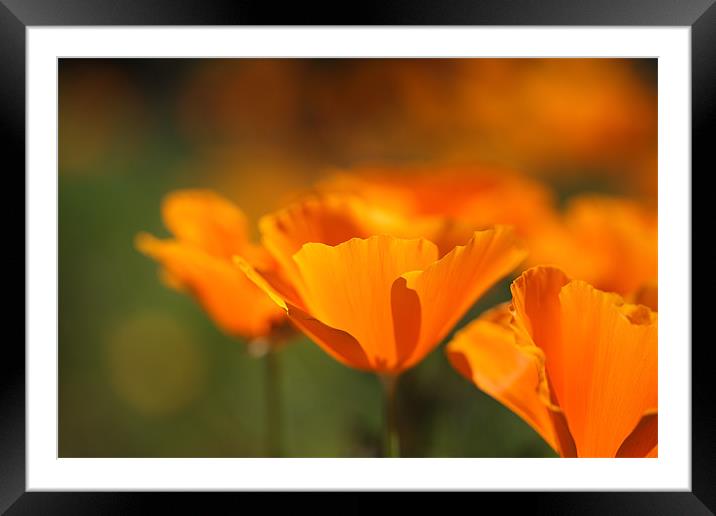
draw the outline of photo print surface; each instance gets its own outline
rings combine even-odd
[[[658,456],[657,343],[657,63],[655,59],[60,59],[59,71],[59,457],[654,457]]]

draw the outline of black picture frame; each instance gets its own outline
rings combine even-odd
[[[479,1],[469,0],[366,2],[355,4],[336,3],[331,7],[322,4],[257,2],[209,2],[205,0],[0,0],[0,133],[6,146],[4,155],[5,181],[20,177],[25,168],[25,28],[43,25],[486,25],[538,25],[691,26],[692,104],[692,194],[707,195],[708,189],[693,189],[693,180],[716,170],[713,148],[716,115],[716,0],[499,0]],[[714,339],[696,338],[692,322],[692,484],[691,492],[527,493],[515,494],[471,493],[458,496],[478,498],[477,503],[497,503],[508,512],[520,506],[529,507],[531,513],[616,514],[709,514],[716,511],[716,375],[712,372]],[[0,366],[0,511],[9,514],[121,514],[140,511],[150,500],[168,501],[165,494],[111,493],[53,493],[25,492],[25,351],[20,339],[5,338]],[[692,250],[692,276],[696,271],[698,287],[692,293],[707,291],[714,282],[706,267],[716,256],[710,247],[698,254]],[[371,493],[353,493],[342,503],[342,512],[365,512],[375,506]],[[206,496],[190,499],[183,493],[180,503],[170,502],[171,510],[180,505],[185,511],[204,507]],[[692,321],[707,321],[709,304],[692,298]],[[693,234],[714,219],[708,213],[698,212],[692,199]],[[25,228],[23,225],[23,252],[6,252],[13,271],[25,266]],[[8,227],[15,223],[19,209],[11,203],[2,203]],[[285,497],[273,497],[261,502],[269,511]],[[424,506],[424,496],[414,496],[407,505]],[[311,506],[317,503],[314,495],[299,498]],[[20,310],[14,297],[5,296],[13,310]],[[19,189],[7,188],[14,196],[20,197]],[[21,187],[24,207],[24,178]],[[223,495],[253,497],[247,494]],[[318,506],[326,506],[324,497]]]

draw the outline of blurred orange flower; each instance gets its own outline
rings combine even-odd
[[[156,260],[162,265],[165,279],[170,286],[193,295],[217,325],[228,334],[249,338],[266,337],[279,329],[285,321],[284,313],[232,263],[232,256],[240,255],[249,262],[267,269],[274,267],[273,260],[264,249],[249,242],[247,223],[241,210],[230,202],[212,191],[204,190],[179,190],[167,195],[162,204],[162,215],[165,225],[176,238],[163,241],[144,233],[137,235],[136,246],[140,251]]]
[[[305,197],[283,209],[263,217],[259,222],[263,245],[284,268],[291,269],[295,267],[292,256],[304,243],[319,242],[329,245],[336,245],[353,238],[367,238],[374,235],[388,235],[405,239],[424,238],[438,245],[439,258],[444,256],[457,245],[464,244],[472,237],[474,230],[472,226],[441,217],[410,217],[376,204],[367,202],[358,196],[349,194],[319,194]]]
[[[486,313],[459,332],[447,347],[448,359],[460,373],[521,417],[529,424],[563,457],[642,457],[656,455],[658,416],[657,407],[657,314],[644,306],[627,304],[618,295],[597,290],[583,281],[571,280],[557,268],[537,267],[525,271],[512,285],[512,303],[502,305]]]
[[[458,167],[387,169],[363,169],[350,173],[338,173],[319,184],[319,190],[353,193],[371,203],[410,218],[411,220],[437,218],[462,224],[474,230],[500,224],[513,225],[520,236],[526,236],[545,219],[553,216],[553,200],[551,192],[542,184],[516,172],[496,167]]]
[[[364,239],[356,238],[337,244],[330,240],[335,234],[316,232],[310,238],[319,238],[330,243],[308,242],[287,260],[292,247],[274,246],[282,275],[262,270],[239,257],[237,262],[250,278],[265,290],[278,305],[285,310],[292,322],[338,362],[358,369],[394,375],[414,366],[434,348],[480,296],[498,280],[506,275],[524,259],[525,251],[510,228],[500,226],[475,233],[466,246],[458,246],[439,260],[437,245],[425,239],[404,239],[383,235]],[[309,237],[302,233],[298,239]]]
[[[554,265],[565,271],[570,277],[584,280],[602,290],[630,295],[647,283],[656,281],[658,269],[658,251],[657,214],[634,201],[622,198],[591,195],[584,195],[571,199],[563,217],[546,223],[529,240],[530,253],[529,262],[533,265],[545,264]]]
[[[648,307],[657,313],[658,309],[658,285],[656,280],[647,282],[630,295],[626,297],[627,301],[636,304],[640,304]]]
[[[486,138],[492,145],[526,164],[558,165],[565,162],[610,165],[623,161],[636,152],[656,148],[657,99],[655,90],[638,73],[633,61],[621,59],[481,59],[456,61],[461,71],[456,102],[464,116],[485,127]]]

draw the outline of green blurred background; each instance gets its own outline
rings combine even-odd
[[[162,195],[180,187],[212,187],[239,204],[253,221],[289,201],[331,169],[370,165],[497,163],[519,169],[552,185],[560,200],[582,190],[616,193],[656,203],[656,61],[599,59],[221,60],[61,60],[59,69],[59,455],[63,457],[250,457],[264,454],[264,363],[248,354],[246,344],[221,334],[190,298],[166,288],[158,281],[157,265],[134,250],[133,239],[139,230],[167,236],[159,218]],[[452,371],[440,347],[400,379],[398,397],[403,456],[428,457],[552,457],[554,453],[525,422]],[[342,367],[305,338],[299,338],[280,353],[284,448],[289,457],[360,457],[380,454],[382,411],[380,386],[375,376]],[[509,279],[484,296],[460,324],[509,297]]]

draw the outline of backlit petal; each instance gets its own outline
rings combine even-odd
[[[346,332],[329,326],[314,318],[289,303],[288,308],[288,314],[291,321],[327,353],[342,364],[358,369],[371,370],[371,362],[360,344],[353,336]]]
[[[497,226],[492,229],[475,232],[471,240],[464,246],[459,246],[421,273],[411,273],[404,276],[407,281],[407,287],[417,292],[422,309],[420,339],[408,362],[409,366],[419,361],[438,344],[481,295],[502,278],[511,272],[526,256],[526,251],[516,238],[513,230],[505,226]]]
[[[370,364],[365,353],[356,339],[347,332],[328,326],[306,312],[302,302],[293,288],[272,271],[259,271],[245,260],[237,256],[233,259],[246,277],[267,294],[268,298],[285,311],[290,321],[308,336],[331,356],[343,364],[360,369],[370,369]]]
[[[560,406],[566,415],[580,457],[613,456],[647,411],[655,411],[657,404],[657,327],[656,314],[641,306],[623,305],[619,296],[602,292],[581,281],[573,281],[561,289],[560,296],[563,345],[561,349],[562,384],[557,392]],[[546,352],[548,373],[552,377],[553,356]]]
[[[563,389],[563,375],[568,364],[563,361],[560,306],[558,297],[562,287],[568,283],[569,279],[561,270],[550,267],[536,267],[526,271],[512,283],[511,288],[516,319],[515,324],[523,329],[548,358],[547,368],[551,385],[551,394],[553,398]]]
[[[391,371],[397,366],[399,357],[395,339],[393,320],[392,291],[394,281],[405,272],[424,269],[436,260],[438,251],[434,244],[424,239],[405,240],[384,236],[375,236],[364,240],[353,239],[333,247],[317,243],[306,244],[293,256],[300,274],[303,287],[302,298],[310,314],[328,326],[348,332],[358,341],[368,357],[374,370]],[[415,320],[415,314],[408,314],[407,318]]]

